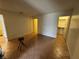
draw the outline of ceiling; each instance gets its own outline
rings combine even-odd
[[[47,13],[58,11],[62,11],[72,9],[70,8],[78,7],[79,5],[78,6],[79,2],[78,0],[0,0],[0,9],[1,9],[14,12],[21,12],[25,14],[30,16],[35,15]]]

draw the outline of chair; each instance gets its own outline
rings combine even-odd
[[[20,49],[21,51],[22,47],[26,47],[26,45],[24,43],[24,37],[21,37],[19,38],[18,39],[19,42],[18,49]]]

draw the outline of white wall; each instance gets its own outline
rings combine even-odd
[[[6,12],[4,15],[4,18],[7,32],[8,38],[9,39],[17,38],[23,36],[27,34],[29,34],[33,32],[33,20],[32,19],[21,14],[13,13]]]
[[[79,11],[75,10],[74,10],[71,20],[70,29],[69,27],[69,32],[68,36],[67,43],[69,50],[71,59],[79,59]]]
[[[54,13],[51,13],[40,16],[38,22],[39,26],[38,33],[41,34],[52,37],[56,38],[57,31],[57,27],[58,17],[62,15],[64,15],[68,12],[64,13],[63,12],[59,13],[56,13],[58,12]]]

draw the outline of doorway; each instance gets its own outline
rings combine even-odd
[[[1,49],[5,51],[8,39],[7,40],[7,35],[5,26],[4,19],[2,14],[0,14],[0,48],[3,48]]]
[[[61,36],[65,39],[66,39],[69,27],[70,21],[70,16],[59,16],[58,21],[58,30],[57,35]]]
[[[38,34],[38,18],[34,18],[33,23],[33,30],[34,34]]]

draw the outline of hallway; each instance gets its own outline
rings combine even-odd
[[[45,36],[41,35],[37,35],[39,36],[36,36],[28,41],[27,42],[25,37],[25,41],[24,41],[26,45],[26,47],[23,47],[21,51],[18,49],[17,50],[18,44],[19,42],[17,40],[9,41],[7,47],[6,51],[5,49],[5,53],[4,56],[5,54],[4,58],[7,59],[69,59],[69,55],[67,47],[65,41],[61,35],[58,35],[57,39],[52,38]]]

